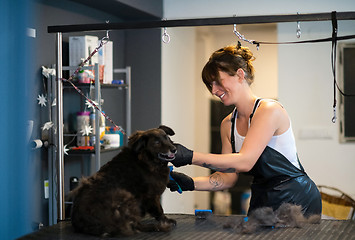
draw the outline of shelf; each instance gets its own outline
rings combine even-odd
[[[71,133],[66,133],[62,135],[65,137],[74,137],[78,135],[79,134]]]
[[[120,89],[125,88],[125,89],[129,87],[129,85],[127,84],[100,84],[101,88],[116,88]],[[73,82],[75,85],[76,86],[80,88],[90,88],[90,86],[91,86],[95,87],[94,83],[83,83]],[[70,83],[66,82],[63,83],[63,88],[73,88],[73,87]]]
[[[65,219],[64,200],[65,200],[64,189],[65,176],[64,171],[65,167],[64,156],[67,152],[69,158],[72,156],[90,157],[90,161],[95,160],[95,162],[90,162],[91,167],[87,170],[91,172],[89,175],[99,170],[101,166],[101,153],[115,153],[115,151],[120,151],[122,147],[111,148],[105,149],[100,147],[99,137],[100,139],[99,131],[96,131],[95,142],[95,146],[87,150],[85,149],[81,149],[64,151],[64,136],[69,136],[74,137],[78,134],[68,133],[64,134],[63,127],[65,125],[57,123],[63,123],[63,89],[74,89],[84,96],[84,93],[83,93],[77,89],[82,89],[89,90],[91,95],[94,89],[95,96],[94,100],[98,103],[98,108],[101,108],[101,89],[112,89],[125,90],[126,92],[125,96],[126,102],[125,106],[126,124],[126,132],[129,136],[131,128],[131,91],[130,87],[131,79],[131,69],[128,65],[125,69],[113,69],[113,73],[120,73],[125,74],[124,82],[125,84],[102,84],[99,80],[98,74],[95,75],[95,83],[83,83],[73,82],[74,86],[70,82],[60,81],[57,79],[62,79],[62,75],[63,71],[76,70],[77,67],[66,66],[62,66],[62,60],[57,58],[56,66],[57,76],[51,78],[48,85],[50,86],[51,92],[50,96],[53,96],[50,102],[56,99],[56,110],[53,115],[56,120],[56,127],[57,131],[56,136],[57,147],[56,152],[51,155],[51,170],[49,173],[51,180],[50,184],[56,185],[54,190],[51,192],[50,201],[52,203],[49,207],[51,213],[49,217],[51,221],[61,220]],[[62,38],[59,36],[57,48],[58,56],[62,56]],[[100,112],[95,110],[95,130],[100,128],[98,119],[100,118]],[[83,69],[94,69],[97,74],[99,71],[99,66],[97,63],[93,66],[84,66]],[[48,114],[52,115],[51,107]],[[57,165],[59,169],[55,169]],[[56,204],[58,208],[55,208],[54,208]],[[58,192],[58,195],[53,194]],[[57,214],[57,219],[55,216]]]
[[[95,154],[95,150],[94,149],[92,150],[76,150],[70,149],[68,152],[69,157],[71,155],[82,155],[91,154]],[[108,152],[119,151],[123,148],[121,147],[112,147],[114,148],[100,149],[100,153],[104,153]]]

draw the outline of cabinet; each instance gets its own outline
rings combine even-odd
[[[95,84],[74,83],[75,87],[69,83],[61,81],[58,83],[57,78],[61,80],[63,72],[71,70],[76,70],[77,67],[62,66],[61,72],[58,72],[57,77],[52,77],[48,79],[48,85],[49,119],[54,123],[52,131],[49,131],[49,141],[53,143],[49,149],[48,153],[49,185],[49,221],[50,225],[55,224],[59,215],[63,216],[65,205],[64,197],[65,193],[64,182],[68,187],[69,183],[69,176],[64,176],[65,163],[68,158],[73,157],[81,159],[81,164],[85,163],[82,159],[86,158],[90,159],[89,167],[80,169],[85,171],[85,175],[89,175],[99,170],[101,163],[101,153],[106,152],[119,150],[119,148],[105,149],[100,149],[100,141],[99,120],[101,116],[100,111],[95,110],[95,144],[93,150],[69,150],[67,157],[64,147],[67,143],[77,137],[79,133],[75,133],[69,122],[73,121],[73,117],[64,116],[64,108],[68,106],[74,108],[75,112],[82,111],[86,101],[85,97],[78,92],[80,92],[94,101],[101,110],[102,90],[107,89],[117,90],[119,94],[124,94],[123,101],[119,104],[124,105],[122,115],[125,115],[125,124],[122,126],[127,136],[131,135],[131,67],[113,70],[114,76],[118,75],[124,75],[124,79],[123,84],[100,84],[99,77],[99,67],[96,63],[94,66],[86,66],[82,68],[85,70],[94,70],[95,76]],[[71,102],[63,101],[69,90],[80,100]],[[116,124],[120,126],[119,122],[112,119]],[[58,124],[61,122],[65,124]]]

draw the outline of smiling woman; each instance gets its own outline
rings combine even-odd
[[[171,124],[178,134],[174,138],[197,151],[210,152],[210,147],[217,148],[220,154],[220,144],[216,145],[215,141],[220,140],[219,125],[221,120],[218,120],[218,128],[210,128],[209,119],[217,118],[217,113],[210,110],[210,102],[213,97],[205,86],[201,78],[201,72],[212,52],[225,46],[237,43],[237,39],[232,31],[233,26],[202,26],[194,28],[169,28],[168,31],[173,40],[168,45],[163,43],[163,74],[162,79],[163,83],[162,98],[162,123]],[[277,99],[277,47],[273,45],[264,45],[257,52],[254,46],[250,48],[257,60],[252,62],[256,70],[253,83],[251,87],[254,93],[259,96]],[[172,212],[193,213],[195,208],[210,208],[210,192],[195,192],[189,195],[183,194],[177,199],[174,193],[165,192],[163,200],[164,208]],[[258,24],[254,25],[238,25],[238,30],[246,34],[249,39],[261,39],[269,41],[277,41],[276,24]],[[205,168],[192,167],[181,170],[191,176],[209,175],[210,170]],[[181,204],[170,204],[179,200]],[[192,117],[182,117],[181,113],[187,113],[183,115]],[[214,131],[214,135],[210,135],[210,131]],[[221,119],[227,115],[222,114]]]
[[[235,105],[234,111],[222,120],[220,129],[222,144],[222,154],[207,154],[190,150],[179,144],[176,144],[177,148],[176,158],[171,163],[177,167],[192,164],[211,169],[217,172],[209,176],[191,178],[186,175],[179,175],[174,178],[184,191],[184,183],[189,182],[188,186],[193,182],[193,188],[188,190],[216,191],[231,188],[237,181],[241,172],[253,176],[253,182],[251,186],[251,197],[248,215],[259,208],[264,207],[270,207],[276,210],[284,203],[289,203],[300,205],[305,216],[315,215],[320,216],[321,210],[321,201],[320,194],[316,186],[306,173],[299,161],[290,119],[287,112],[281,104],[275,100],[258,98],[253,92],[250,87],[254,77],[254,68],[251,62],[254,58],[252,53],[247,47],[243,47],[239,44],[234,46],[228,46],[215,51],[204,66],[202,73],[203,82],[211,93],[220,98],[225,106]]]

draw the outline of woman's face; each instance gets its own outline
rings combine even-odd
[[[221,82],[222,85],[215,81],[212,84],[212,94],[218,97],[222,101],[224,105],[228,106],[234,104],[235,102],[238,90],[238,81],[239,77],[237,75],[231,76],[225,72],[219,71],[220,78]]]

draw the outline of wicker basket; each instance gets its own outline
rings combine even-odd
[[[322,185],[318,185],[318,188],[321,194],[322,202],[322,218],[331,218],[341,220],[354,219],[355,209],[355,200],[351,198],[351,197],[340,190],[336,188]]]

